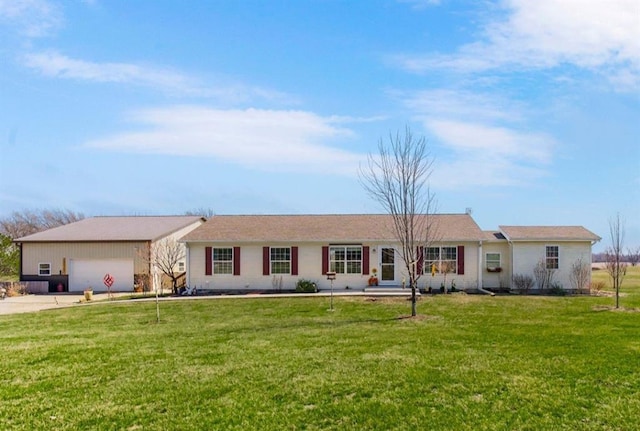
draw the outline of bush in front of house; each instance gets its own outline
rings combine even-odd
[[[527,294],[530,289],[534,286],[534,279],[530,275],[518,274],[514,274],[512,280],[513,278],[513,285],[520,293]]]
[[[310,280],[304,279],[299,279],[296,284],[296,292],[303,293],[314,293],[318,291],[316,283]]]

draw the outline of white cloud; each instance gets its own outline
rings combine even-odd
[[[404,98],[405,104],[415,112],[416,119],[422,123],[427,131],[448,151],[438,156],[436,171],[432,181],[436,187],[446,188],[525,185],[544,175],[548,165],[552,162],[554,150],[557,144],[553,138],[545,134],[526,131],[526,107],[520,103],[494,96],[466,91],[443,90],[423,91]],[[450,172],[462,172],[468,175],[451,176]]]
[[[28,37],[32,38],[46,36],[60,27],[63,22],[63,15],[59,8],[55,5],[45,0],[0,0],[0,21],[4,21],[17,28],[19,32]]]
[[[322,117],[309,112],[250,109],[244,110],[219,110],[196,106],[176,106],[167,108],[142,110],[131,113],[130,120],[143,126],[145,130],[128,132],[85,143],[87,147],[116,151],[198,157],[211,157],[220,161],[230,162],[254,169],[269,171],[310,172],[321,172],[354,175],[363,156],[329,146],[325,142],[353,136],[351,130],[335,125],[345,120]]]
[[[409,94],[399,94],[406,105],[415,111],[432,116],[464,118],[474,121],[508,121],[512,122],[521,120],[524,107],[517,103],[503,98],[496,94],[487,95],[463,90],[437,89],[416,92]]]
[[[403,67],[409,71],[422,72],[434,69],[445,69],[463,72],[480,72],[507,68],[520,69],[546,69],[568,64],[605,74],[618,85],[631,85],[637,88],[640,78],[640,3],[636,0],[535,0],[505,0],[502,4],[507,13],[495,16],[483,27],[481,40],[463,46],[453,55],[443,55],[403,56],[400,60]]]
[[[58,78],[79,80],[102,83],[115,83],[142,86],[147,87],[177,96],[208,98],[215,98],[225,102],[236,103],[246,102],[257,99],[288,103],[295,103],[294,99],[283,93],[267,89],[226,82],[219,86],[204,85],[196,79],[190,76],[167,68],[129,63],[111,62],[94,62],[71,58],[55,51],[35,53],[24,55],[24,64],[46,76]]]
[[[430,6],[433,6],[441,4],[441,0],[396,0],[400,3],[403,4],[407,4],[411,5],[413,9],[424,9]]]

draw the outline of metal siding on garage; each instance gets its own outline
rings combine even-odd
[[[114,282],[111,288],[112,291],[130,291],[133,289],[134,277],[134,261],[131,259],[91,259],[87,260],[77,259],[72,259],[69,264],[69,292],[81,292],[90,287],[97,292],[106,292],[107,288],[102,280],[106,274],[110,274],[113,278]]]

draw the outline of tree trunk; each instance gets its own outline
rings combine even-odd
[[[415,283],[411,283],[411,316],[414,317],[417,315],[416,305],[417,301],[416,294],[416,290]]]

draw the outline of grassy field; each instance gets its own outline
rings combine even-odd
[[[0,374],[0,429],[113,430],[266,430],[371,429],[538,430],[542,429],[637,430],[640,413],[640,276],[634,268],[621,298],[622,311],[609,311],[613,297],[547,297],[444,295],[421,298],[418,308],[420,319],[405,319],[410,303],[402,299],[338,298],[335,302],[336,311],[328,312],[328,298],[182,300],[162,303],[162,323],[156,324],[154,303],[129,301],[11,316],[0,316],[0,351],[3,359]]]

